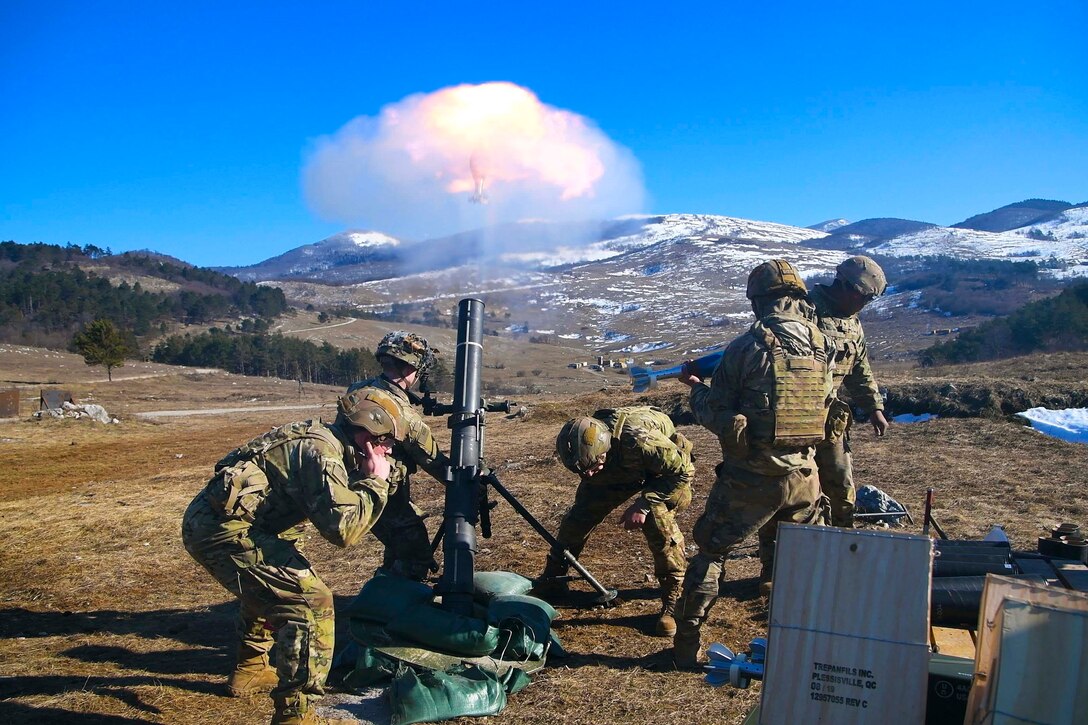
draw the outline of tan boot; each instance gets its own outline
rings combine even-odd
[[[228,678],[227,687],[231,696],[240,697],[269,692],[278,684],[278,676],[275,670],[271,667],[266,652],[258,655],[251,655],[244,659],[239,659],[238,663]]]
[[[676,623],[674,618],[675,602],[664,602],[661,612],[655,624],[655,630],[654,635],[660,637],[671,637],[675,635],[677,630]]]
[[[671,637],[675,635],[677,630],[675,618],[675,609],[681,590],[682,581],[666,579],[661,582],[662,598],[662,609],[655,624],[654,635],[660,637]]]

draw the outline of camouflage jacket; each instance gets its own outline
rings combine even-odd
[[[589,487],[606,486],[640,489],[643,497],[649,505],[663,504],[680,488],[691,485],[694,479],[694,468],[691,458],[691,444],[675,428],[666,414],[657,408],[638,406],[599,411],[593,415],[607,424],[612,431],[613,436],[603,469],[592,477],[582,479]]]
[[[325,540],[342,547],[354,544],[376,523],[386,505],[388,484],[384,479],[359,475],[355,452],[349,437],[336,425],[311,420],[281,426],[232,451],[216,465],[216,473],[201,493],[216,516],[217,539],[246,535],[256,539],[274,537],[296,540],[301,534],[302,525],[309,520]]]
[[[692,387],[689,403],[697,421],[719,437],[724,463],[762,475],[782,476],[805,467],[814,467],[814,445],[774,447],[769,441],[748,439],[743,410],[769,409],[774,392],[774,363],[771,355],[754,329],[750,329],[727,346],[709,384],[699,383]],[[812,355],[811,306],[804,302],[787,298],[777,299],[762,319],[773,315],[783,321],[774,328],[782,345],[796,354]],[[829,399],[832,388],[832,374],[828,364],[824,384],[825,397]],[[829,358],[832,351],[828,348],[826,352]]]
[[[834,390],[837,396],[840,387],[845,387],[853,404],[867,413],[884,409],[883,399],[879,392],[868,358],[866,342],[861,322],[857,315],[846,317],[837,316],[834,307],[823,285],[816,285],[809,294],[809,301],[815,306],[820,330],[834,342],[835,352]]]
[[[372,379],[353,383],[346,391],[351,392],[368,387],[376,388],[389,394],[397,403],[405,433],[403,441],[399,441],[393,446],[392,457],[396,465],[396,470],[391,473],[391,487],[395,487],[405,482],[412,473],[421,468],[440,482],[444,482],[449,462],[448,457],[439,450],[430,428],[413,406],[405,390],[385,377],[380,375]]]

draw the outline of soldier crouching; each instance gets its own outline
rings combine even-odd
[[[233,451],[217,463],[215,475],[187,508],[181,532],[185,548],[217,581],[240,600],[238,659],[227,686],[235,696],[270,690],[275,706],[273,725],[320,722],[308,705],[322,693],[333,655],[334,624],[333,595],[294,545],[308,519],[323,538],[342,548],[357,543],[379,518],[386,504],[390,465],[386,457],[401,426],[395,412],[360,396],[347,395],[339,400],[336,422],[307,421],[281,426]],[[269,650],[277,644],[276,671],[269,665]]]

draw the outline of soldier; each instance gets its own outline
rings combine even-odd
[[[820,522],[819,482],[814,461],[814,445],[822,440],[831,390],[828,343],[812,320],[813,310],[804,299],[806,289],[803,280],[789,262],[774,260],[757,266],[748,277],[747,293],[758,321],[726,348],[709,386],[686,369],[680,380],[691,387],[690,406],[697,420],[719,437],[723,457],[704,512],[694,525],[693,538],[700,549],[689,563],[677,609],[673,659],[679,668],[693,668],[699,664],[701,627],[717,597],[728,551],[758,530],[762,565],[761,581],[769,582],[772,571],[775,533],[779,521],[811,524]]]
[[[844,386],[854,405],[867,414],[877,436],[884,436],[888,423],[883,413],[883,401],[869,363],[865,338],[858,314],[865,305],[884,293],[887,285],[883,271],[875,261],[865,256],[854,256],[844,261],[837,267],[835,280],[830,286],[816,285],[807,298],[815,306],[820,330],[831,340],[835,348],[834,385],[835,396],[829,409],[826,437],[816,448],[816,459],[822,491],[830,499],[831,525],[852,528],[855,499],[850,450],[851,406],[836,396]]]
[[[276,707],[272,725],[320,722],[309,708],[310,702],[322,693],[333,655],[334,624],[333,595],[295,546],[308,519],[322,537],[341,548],[357,543],[379,518],[386,504],[390,462],[385,458],[401,428],[396,409],[350,394],[338,400],[338,415],[332,424],[313,420],[281,426],[235,450],[216,463],[215,474],[189,506],[183,520],[182,537],[187,552],[240,601],[240,642],[236,667],[228,681],[228,689],[235,697],[270,690]],[[274,641],[277,647],[276,671],[271,670],[268,653]]]
[[[627,530],[642,529],[654,559],[655,574],[661,589],[662,609],[655,626],[656,636],[672,636],[676,630],[673,614],[686,567],[683,536],[674,517],[691,503],[694,472],[690,441],[677,431],[668,416],[657,408],[640,406],[600,410],[591,417],[575,418],[564,425],[557,438],[557,451],[564,465],[581,478],[572,507],[564,516],[557,535],[558,543],[577,557],[583,549],[592,531],[612,512],[634,494],[639,495],[618,520]],[[551,551],[536,592],[547,596],[562,595],[566,589],[566,579],[567,563],[559,551]]]
[[[423,513],[411,500],[410,475],[421,467],[437,480],[444,483],[449,463],[447,456],[439,451],[429,427],[413,407],[408,391],[417,380],[434,362],[435,352],[424,338],[416,334],[394,330],[383,337],[374,354],[383,372],[373,379],[352,383],[347,392],[362,391],[368,397],[392,402],[397,408],[404,430],[403,438],[394,444],[392,456],[396,463],[390,479],[389,499],[385,512],[372,531],[385,547],[382,567],[386,572],[422,581],[430,571],[436,569]]]

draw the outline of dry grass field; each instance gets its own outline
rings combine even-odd
[[[150,365],[120,368],[111,382],[76,356],[0,345],[0,387],[14,383],[24,390],[24,416],[0,424],[0,722],[49,723],[262,723],[272,712],[267,697],[226,698],[223,681],[231,665],[233,601],[184,553],[179,536],[181,514],[223,452],[272,426],[329,413],[337,390],[294,383]],[[622,590],[623,604],[604,610],[564,609],[557,630],[572,656],[549,667],[498,716],[508,723],[738,722],[758,698],[759,684],[747,691],[709,688],[697,675],[670,671],[667,641],[646,635],[657,611],[650,558],[641,538],[608,523],[593,538],[582,560],[599,579]],[[1051,439],[1003,418],[944,418],[920,424],[894,426],[883,440],[860,428],[854,436],[856,480],[881,487],[918,514],[926,486],[938,488],[936,516],[953,537],[978,537],[996,522],[1005,525],[1016,548],[1033,549],[1036,537],[1061,520],[1088,524],[1084,446]],[[681,386],[667,382],[654,398],[637,398],[617,387],[604,392],[529,397],[526,416],[488,416],[486,457],[507,486],[553,531],[573,495],[574,481],[551,454],[555,432],[566,418],[604,406],[649,400],[672,406]],[[765,631],[765,602],[757,596],[754,548],[740,549],[728,565],[729,581],[707,627],[708,640],[739,647]],[[480,542],[479,569],[508,569],[532,576],[542,568],[546,547],[504,502],[494,512],[495,536]],[[381,555],[372,537],[350,551],[337,550],[312,534],[304,549],[343,605],[372,573]],[[29,401],[45,383],[101,404],[122,420],[118,426],[71,420],[31,421]],[[1048,364],[1025,360],[985,368],[889,372],[891,384],[932,375],[940,386],[958,377],[1015,380]],[[719,456],[715,440],[702,428],[686,427],[699,455],[696,499],[679,520],[687,533],[703,506]],[[441,490],[423,477],[415,488],[433,531],[441,515]],[[1052,380],[1083,384],[1084,355],[1051,364]],[[213,414],[140,417],[140,413],[191,409],[243,409]],[[433,426],[443,446],[449,439],[443,420]]]

